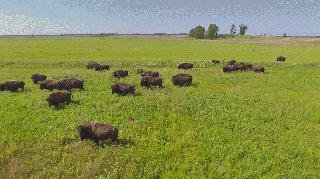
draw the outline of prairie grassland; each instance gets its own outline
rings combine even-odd
[[[24,80],[26,84],[25,90],[17,93],[0,92],[0,178],[17,177],[29,177],[42,178],[53,177],[152,178],[256,178],[260,177],[289,178],[316,178],[320,176],[320,79],[320,49],[314,41],[310,46],[307,38],[304,43],[282,43],[286,41],[296,42],[296,39],[271,39],[275,43],[264,43],[263,39],[248,40],[244,39],[208,41],[189,40],[185,38],[172,38],[168,37],[150,38],[116,37],[36,37],[32,38],[0,38],[0,82],[8,80]],[[73,91],[73,104],[50,109],[45,100],[50,91],[41,91],[37,85],[33,85],[30,78],[33,73],[45,73],[51,78],[74,77],[85,80],[85,91]],[[91,141],[80,141],[76,130],[77,126],[89,120],[112,124],[120,128],[120,146],[114,146],[107,143],[102,147],[97,147]],[[256,74],[251,72],[223,74],[221,65],[213,65],[209,62],[213,59],[236,59],[266,66],[266,74]],[[123,97],[112,95],[110,87],[116,80],[111,77],[112,70],[128,68],[130,77],[120,80],[137,86],[137,95]],[[140,77],[135,70],[139,68],[160,72],[165,81],[163,89],[148,90],[139,86]],[[195,69],[185,72],[193,75],[194,81],[193,86],[180,88],[172,85],[171,76],[184,71],[175,69],[179,62],[195,62]],[[110,64],[112,69],[107,72],[96,72],[84,69],[88,60]],[[287,56],[288,62],[278,63],[274,60],[280,55]],[[130,117],[135,119],[134,123],[127,121]]]

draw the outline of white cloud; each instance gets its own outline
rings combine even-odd
[[[11,14],[7,12],[1,11],[0,12],[0,34],[3,35],[7,35],[40,34],[50,34],[73,33],[84,33],[86,27],[85,25],[79,24],[73,23],[75,24],[59,23],[55,22],[46,18],[37,17],[33,16],[29,16],[18,14]]]

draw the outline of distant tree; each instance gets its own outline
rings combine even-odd
[[[232,35],[235,35],[236,33],[236,25],[234,24],[232,24],[230,31],[231,36]]]
[[[241,35],[245,35],[247,30],[248,30],[248,26],[243,24],[239,25],[240,30],[239,34]]]
[[[287,36],[287,34],[285,32],[283,35],[283,38],[286,38]]]
[[[191,37],[198,39],[203,39],[205,36],[205,29],[204,27],[199,25],[199,26],[196,27],[190,30],[189,35]]]
[[[210,24],[206,33],[206,37],[211,39],[219,37],[218,36],[219,27],[215,24]]]
[[[189,37],[194,37],[194,28],[192,28],[189,32],[188,36],[189,34]]]

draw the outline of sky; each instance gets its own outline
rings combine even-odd
[[[0,0],[0,35],[30,35],[83,33],[187,33],[193,26],[201,25],[207,27],[210,23],[218,24],[221,33],[229,33],[231,24],[246,24],[249,28],[248,33],[254,35],[281,35],[286,32],[289,35],[297,35],[320,36],[320,0],[192,0],[86,0]]]

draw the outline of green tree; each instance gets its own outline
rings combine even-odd
[[[194,37],[194,28],[192,28],[189,32],[188,36],[189,34],[189,37]]]
[[[240,30],[239,34],[241,35],[245,35],[247,30],[248,30],[248,26],[243,24],[239,25]]]
[[[236,33],[236,25],[234,24],[232,24],[230,31],[231,36],[232,35],[235,35]]]
[[[218,36],[219,27],[215,24],[210,24],[206,33],[207,38],[214,39],[212,38],[217,38]]]
[[[190,30],[189,35],[191,37],[198,39],[203,39],[205,36],[205,28],[202,26],[200,25]]]

